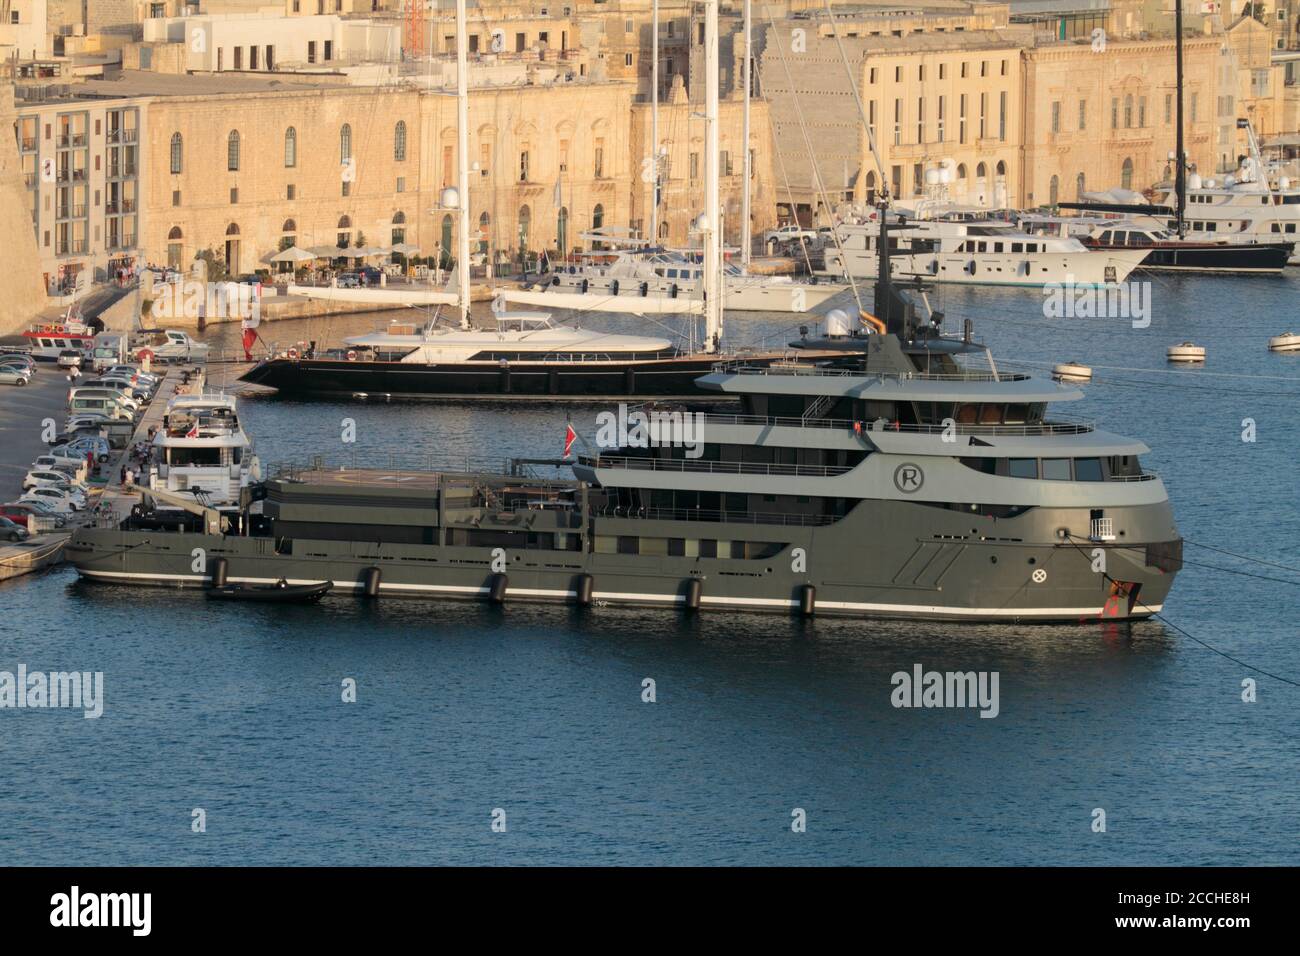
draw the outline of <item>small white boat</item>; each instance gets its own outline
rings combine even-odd
[[[1167,361],[1177,363],[1204,363],[1206,356],[1206,349],[1191,342],[1184,342],[1177,345],[1169,346],[1167,350]]]
[[[1278,352],[1287,352],[1300,351],[1300,333],[1288,332],[1272,337],[1268,340],[1268,350]]]
[[[1091,382],[1093,373],[1091,367],[1074,361],[1056,364],[1052,370],[1052,378],[1059,382]]]

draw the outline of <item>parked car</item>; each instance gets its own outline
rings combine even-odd
[[[53,446],[50,453],[57,456],[70,457],[80,457],[83,461],[86,454],[93,454],[100,463],[108,460],[111,454],[111,449],[108,440],[98,435],[72,436],[63,443]]]
[[[765,231],[762,237],[765,245],[802,239],[816,239],[818,234],[815,230],[802,227],[797,224],[789,224]]]
[[[82,508],[70,492],[54,487],[38,487],[29,491],[21,497],[18,501],[41,501],[51,506],[56,513],[67,515],[71,515]]]
[[[24,493],[34,488],[53,487],[68,491],[75,498],[85,499],[85,488],[73,478],[64,472],[57,469],[32,469],[27,472],[23,480],[22,486]]]
[[[25,522],[21,525],[6,517],[0,515],[0,539],[13,543],[17,543],[26,540],[30,535]]]
[[[66,519],[51,507],[43,502],[33,501],[18,501],[0,504],[0,515],[28,529],[28,518],[33,515],[49,517],[53,518],[56,527],[63,527],[66,523]]]
[[[0,384],[6,384],[16,386],[26,386],[32,377],[32,372],[28,369],[9,366],[0,367]]]
[[[81,368],[85,357],[81,351],[73,349],[63,349],[59,354],[56,361],[58,366],[62,368]]]
[[[336,281],[337,287],[342,288],[358,288],[361,284],[359,276],[355,273],[342,273],[337,276]]]
[[[61,470],[69,469],[75,471],[86,464],[85,455],[79,456],[67,451],[53,448],[49,453],[38,456],[32,463],[31,470]]]
[[[35,373],[38,367],[36,360],[29,355],[25,354],[4,354],[0,356],[0,367],[10,367],[25,368]]]
[[[114,376],[132,378],[139,383],[155,387],[161,382],[161,377],[128,365],[117,365],[104,369],[102,374],[105,378]]]
[[[357,275],[361,280],[363,285],[378,285],[381,280],[382,273],[380,269],[374,266],[367,265],[356,270]]]

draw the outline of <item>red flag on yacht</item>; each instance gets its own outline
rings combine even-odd
[[[195,438],[199,437],[199,431],[197,421],[185,434],[185,438]]]
[[[570,454],[571,448],[577,436],[571,424],[566,424],[566,432],[565,436],[563,457],[567,458]]]

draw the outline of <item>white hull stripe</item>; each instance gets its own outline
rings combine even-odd
[[[1099,617],[1105,609],[1101,607],[1032,608],[1017,609],[969,608],[865,602],[823,601],[815,601],[815,609],[854,611],[874,611],[907,614],[944,615],[976,618],[1001,617]],[[153,574],[125,572],[78,570],[85,577],[204,583],[210,581],[207,575]],[[799,600],[789,599],[702,596],[700,603],[722,607],[751,606],[794,608],[799,606]],[[383,584],[379,588],[403,592],[414,591],[487,595],[491,590],[486,587],[410,584]],[[617,600],[665,603],[684,603],[685,596],[630,592],[593,592],[593,600]],[[559,598],[575,598],[576,591],[507,587],[507,595]],[[280,578],[227,577],[227,583],[276,584]],[[362,590],[364,583],[335,581],[332,585],[340,589]],[[319,579],[286,579],[289,585],[320,584]],[[1143,606],[1145,610],[1155,614],[1163,609],[1162,605]]]

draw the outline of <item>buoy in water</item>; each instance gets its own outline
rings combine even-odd
[[[1061,382],[1091,382],[1093,373],[1091,367],[1075,362],[1065,362],[1054,365],[1052,371],[1052,379]]]
[[[1206,349],[1191,342],[1184,342],[1177,345],[1169,346],[1167,350],[1167,361],[1177,363],[1204,363],[1206,356]]]
[[[1300,333],[1287,332],[1280,335],[1271,337],[1268,341],[1268,347],[1269,351],[1284,352],[1300,351]]]

